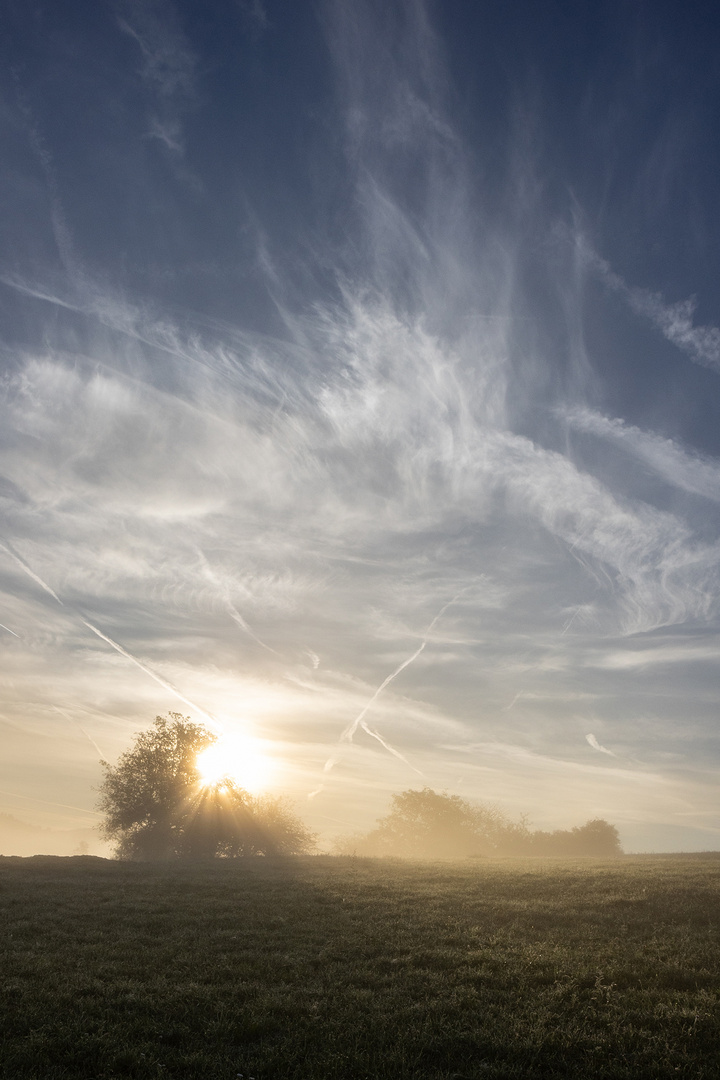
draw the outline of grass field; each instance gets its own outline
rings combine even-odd
[[[376,1078],[688,1077],[697,1080],[720,1077],[720,856],[630,857],[609,862],[484,861],[423,865],[324,857],[279,861],[261,858],[190,865],[142,865],[87,858],[0,858],[1,985],[0,1074],[3,1078],[202,1078],[206,1080]]]

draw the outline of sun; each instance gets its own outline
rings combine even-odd
[[[246,737],[226,735],[221,737],[197,756],[196,764],[200,777],[201,784],[205,787],[217,786],[227,779],[250,792],[257,792],[265,788],[272,771],[272,763],[269,757],[264,753],[256,740]]]

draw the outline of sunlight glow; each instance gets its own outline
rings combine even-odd
[[[266,787],[273,770],[270,758],[264,754],[257,741],[246,737],[231,735],[221,737],[198,756],[196,763],[203,786],[218,786],[226,779],[232,781],[249,792],[257,792]]]

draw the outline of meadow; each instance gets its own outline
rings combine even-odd
[[[720,855],[623,858],[609,861],[477,860],[454,864],[421,864],[323,856],[276,860],[262,857],[188,864],[137,864],[82,857],[0,858],[0,1077],[44,1080],[134,1078],[226,1080],[332,1080],[336,1078],[618,1078],[717,1078],[720,1073]]]

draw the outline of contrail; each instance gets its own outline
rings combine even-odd
[[[170,692],[186,705],[203,716],[217,732],[223,728],[213,716],[195,704],[170,683],[140,661],[124,648],[83,617],[77,609],[70,607],[84,625],[118,652],[132,662],[164,688]],[[54,598],[60,606],[65,606],[63,602],[47,583],[18,555],[12,549],[7,540],[2,540],[0,545],[37,584]]]
[[[228,612],[235,623],[253,640],[263,648],[269,651],[275,655],[279,655],[276,651],[260,639],[254,632],[229,598],[228,590],[219,580],[213,569],[210,565],[203,551],[198,547],[198,552],[200,556],[205,574],[221,592]]]
[[[237,625],[241,627],[248,636],[263,648],[276,655],[279,655],[276,650],[271,647],[261,640],[252,630],[246,621],[239,613],[231,601],[226,599],[226,605],[231,618],[235,621]]]
[[[14,792],[10,792],[5,790],[0,790],[0,795],[16,798],[23,799],[27,801],[42,803],[47,805],[58,806],[79,811],[99,817],[103,816],[100,812],[54,801],[47,800]]]
[[[54,591],[13,549],[7,540],[3,539],[0,545],[10,556],[24,571],[33,580],[45,591],[55,599],[60,606],[64,606],[63,603]]]
[[[395,756],[406,764],[420,776],[426,775],[410,763],[407,758],[390,744],[375,730],[370,728],[365,721],[361,726],[366,733],[380,742],[382,746]]]
[[[0,623],[0,628],[10,633],[14,636],[18,637],[19,635],[3,624]]]
[[[132,662],[160,685],[169,691],[190,708],[199,713],[208,721],[215,730],[222,730],[221,724],[210,714],[195,704],[170,683],[144,664],[126,649],[81,616],[81,621],[84,625],[118,652]]]
[[[351,741],[358,728],[362,723],[367,712],[387,686],[406,668],[413,663],[426,647],[431,632],[438,621],[449,607],[457,600],[462,593],[458,593],[442,607],[428,626],[426,630],[420,645],[414,653],[404,661],[383,681],[356,718],[343,732],[340,738],[340,742],[346,742]]]
[[[79,729],[88,740],[100,756],[100,760],[106,760],[106,756],[101,750],[96,742],[80,724],[74,716],[69,711],[57,706],[53,706],[53,709],[72,721]]]
[[[345,728],[340,737],[339,744],[352,742],[355,734],[360,726],[368,734],[379,741],[389,752],[400,759],[421,776],[425,774],[416,768],[398,751],[389,744],[375,731],[369,728],[365,722],[364,718],[371,707],[385,689],[402,671],[414,662],[426,647],[430,635],[435,625],[449,607],[456,602],[465,590],[464,589],[443,605],[428,626],[419,647],[390,674],[385,679],[373,694],[356,718]],[[328,774],[340,759],[337,752],[328,758],[323,769],[324,774]],[[318,788],[309,794],[307,798],[313,798],[323,790],[325,784],[321,783]]]
[[[85,736],[100,756],[101,760],[106,760],[106,757],[100,749],[96,742],[82,726],[76,719],[75,722],[80,730]]]
[[[524,692],[520,691],[521,692],[517,692],[511,701],[508,705],[503,707],[503,711],[508,711],[513,708],[518,700],[525,696]]]
[[[415,652],[398,666],[382,683],[377,689],[356,718],[345,728],[340,737],[340,742],[350,742],[359,727],[362,723],[366,714],[371,707],[386,687],[407,667],[417,659],[428,643],[424,640]]]

